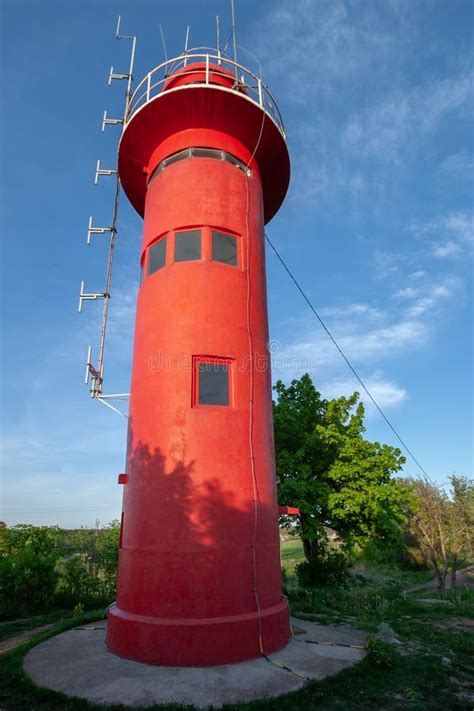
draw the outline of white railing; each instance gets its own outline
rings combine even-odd
[[[285,138],[285,133],[283,121],[275,101],[269,90],[260,77],[239,63],[234,61],[218,50],[207,48],[196,48],[172,59],[167,60],[150,71],[138,85],[128,101],[124,124],[124,128],[133,117],[144,105],[157,96],[173,91],[195,87],[201,85],[234,92],[260,106],[272,119]],[[172,85],[167,89],[166,84],[177,70],[181,70],[178,76],[185,76],[187,71],[182,71],[189,64],[194,64],[198,62],[206,65],[201,69],[190,68],[190,74],[198,73],[204,73],[204,79],[190,84]],[[222,71],[221,76],[229,79],[229,70],[236,80],[231,88],[212,82],[213,77],[219,76],[219,67],[227,71]]]

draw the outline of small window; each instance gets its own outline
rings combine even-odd
[[[220,262],[233,266],[237,266],[237,239],[230,235],[216,231],[212,231],[212,260]]]
[[[222,153],[216,149],[200,148],[192,148],[192,156],[195,157],[207,158],[218,159],[222,159]]]
[[[198,260],[201,259],[201,234],[200,230],[188,230],[175,233],[175,254],[174,258],[175,262]]]
[[[230,362],[207,361],[199,360],[197,363],[197,381],[196,404],[201,405],[209,405],[228,406],[230,401],[229,384],[229,376]]]
[[[166,260],[166,236],[161,239],[149,249],[148,258],[148,276],[165,266]]]
[[[169,156],[163,160],[159,164],[154,170],[148,180],[148,187],[158,174],[167,167],[178,161],[184,160],[193,157],[199,157],[212,158],[225,161],[237,167],[247,173],[251,174],[248,170],[248,166],[243,162],[228,152],[210,148],[200,147],[191,147],[178,152]]]
[[[191,153],[189,148],[184,150],[172,155],[165,159],[162,163],[163,167],[167,167],[172,164],[178,161],[183,160],[190,157]]]
[[[227,152],[224,152],[224,160],[239,168],[245,172],[247,173],[248,169],[247,165],[231,154]]]

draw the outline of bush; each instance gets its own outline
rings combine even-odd
[[[69,608],[79,602],[89,608],[96,604],[100,605],[105,601],[103,592],[101,588],[100,581],[87,555],[78,553],[73,555],[67,559],[60,562],[58,569],[60,574],[57,587],[55,591],[56,600],[61,607]]]
[[[403,570],[414,571],[419,571],[429,569],[427,562],[416,547],[412,543],[406,536],[402,539],[389,541],[382,541],[372,540],[366,544],[362,552],[364,557],[369,561],[375,564],[386,564],[398,567]]]
[[[105,528],[101,530],[101,535],[98,539],[96,545],[97,554],[100,561],[100,566],[104,575],[104,581],[106,592],[110,595],[115,593],[116,580],[118,563],[120,530],[120,524],[118,520],[114,520]]]
[[[86,609],[107,605],[114,599],[118,556],[119,523],[115,520],[105,528],[62,530],[56,527],[38,527],[22,525],[0,529],[0,617],[11,617],[38,614],[59,606],[70,610],[80,604]]]
[[[54,605],[54,592],[59,578],[56,566],[61,554],[55,545],[56,528],[38,527],[20,525],[10,529],[1,529],[0,566],[0,616],[7,616],[13,614],[26,615],[51,609]]]
[[[333,549],[326,545],[319,548],[316,554],[312,555],[309,561],[305,561],[296,565],[296,571],[299,583],[304,587],[336,585],[344,584],[348,577],[348,562],[346,556],[341,550]]]
[[[367,646],[367,660],[379,668],[387,669],[393,667],[399,655],[393,648],[391,645],[375,638],[369,638]]]
[[[301,588],[289,591],[289,596],[293,612],[297,614],[300,613],[335,614],[336,616],[355,617],[371,626],[377,627],[382,622],[386,620],[390,609],[393,609],[393,598],[387,595],[381,589],[361,589],[351,585],[348,587],[330,587],[307,589]]]

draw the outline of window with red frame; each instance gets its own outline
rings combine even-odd
[[[214,358],[202,356],[204,357],[194,357],[193,380],[193,404],[196,406],[229,406],[231,403],[231,360],[226,358]]]
[[[160,239],[160,240],[150,247],[148,251],[148,275],[152,274],[160,269],[165,266],[166,260],[166,235]]]
[[[211,231],[212,239],[212,260],[216,261],[236,267],[238,264],[237,241],[236,237],[231,235],[214,230]]]

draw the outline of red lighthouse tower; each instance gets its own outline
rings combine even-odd
[[[281,117],[261,78],[217,52],[191,51],[152,70],[138,86],[130,102],[119,150],[119,175],[125,191],[136,210],[144,217],[140,288],[138,296],[130,402],[128,446],[121,533],[117,601],[109,613],[107,643],[110,651],[137,661],[170,666],[206,666],[247,660],[283,648],[290,636],[287,601],[281,594],[278,522],[273,443],[264,242],[264,224],[273,217],[285,197],[289,180],[289,160]]]

